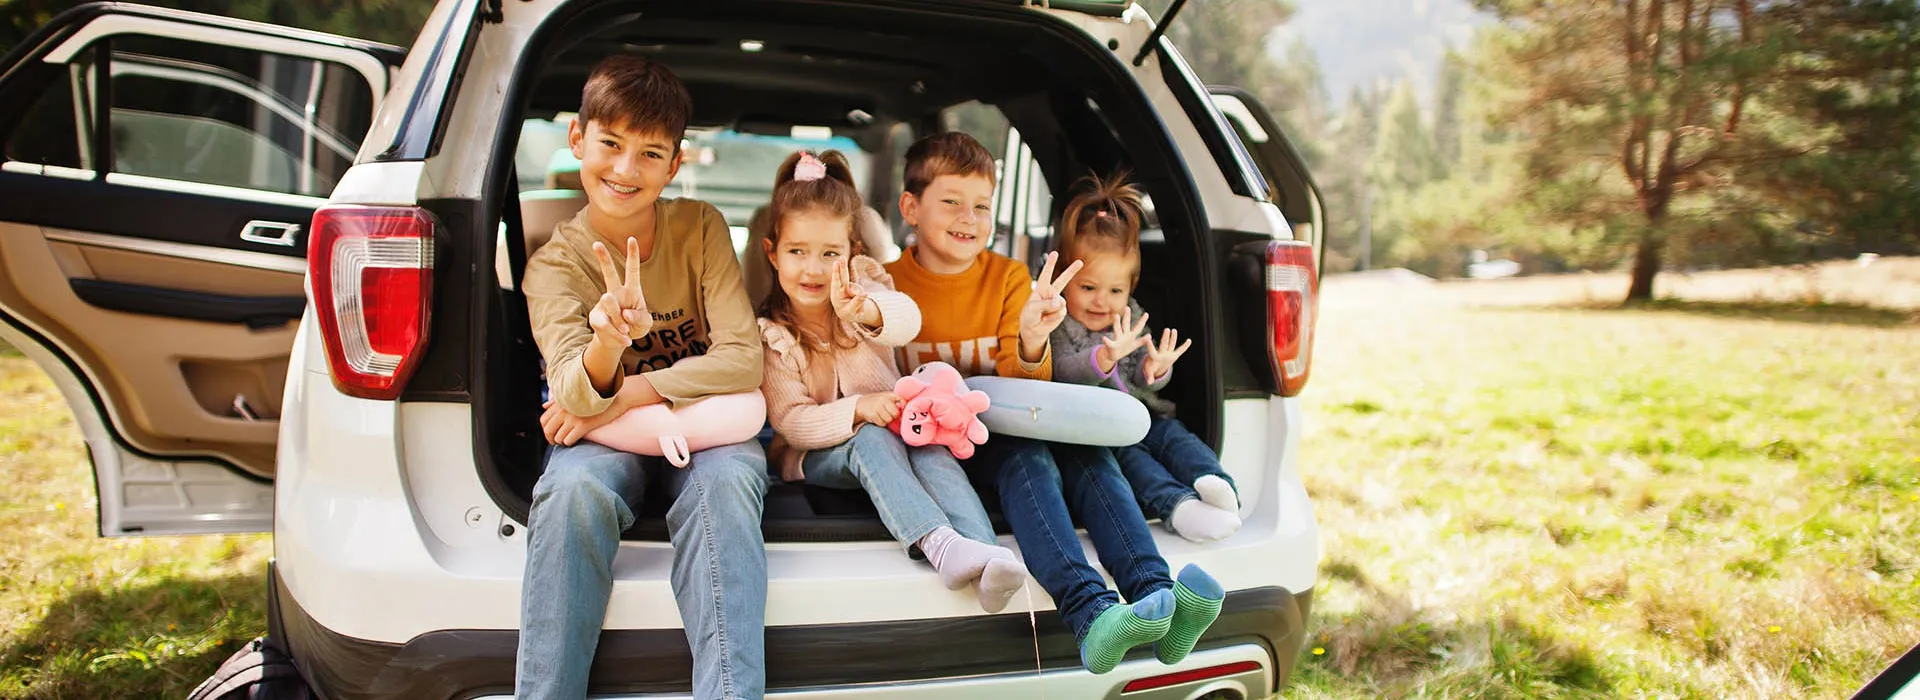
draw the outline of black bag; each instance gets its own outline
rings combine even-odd
[[[212,675],[189,694],[188,700],[311,700],[315,697],[285,651],[264,636],[248,642],[225,661]]]

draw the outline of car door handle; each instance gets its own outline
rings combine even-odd
[[[302,227],[298,224],[258,220],[252,220],[245,225],[239,236],[242,241],[282,247],[294,247]]]

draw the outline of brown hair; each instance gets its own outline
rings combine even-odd
[[[1120,172],[1107,179],[1092,175],[1083,178],[1074,185],[1081,190],[1070,200],[1063,213],[1055,247],[1067,261],[1084,258],[1087,253],[1119,254],[1132,259],[1135,279],[1139,272],[1139,234],[1145,220],[1145,214],[1142,195],[1138,188],[1126,182],[1127,173]]]
[[[798,213],[816,212],[847,220],[848,258],[866,253],[861,237],[856,234],[856,220],[864,205],[859,195],[849,163],[841,152],[830,150],[816,156],[825,168],[825,177],[811,180],[795,180],[795,171],[807,151],[798,151],[790,155],[780,167],[766,214],[770,227],[766,240],[770,249],[778,250],[787,217]],[[802,329],[794,316],[791,300],[778,282],[776,269],[776,279],[762,305],[761,314],[790,332],[809,353],[825,350],[830,343],[848,348],[857,346],[858,340],[843,336],[836,323],[830,325],[830,338],[818,338]]]
[[[992,183],[995,179],[995,167],[992,155],[974,138],[964,133],[951,131],[927,136],[914,143],[907,151],[903,178],[905,191],[919,197],[934,179],[943,175],[984,176]]]
[[[635,54],[615,54],[600,61],[592,70],[584,86],[578,120],[582,127],[596,120],[604,126],[631,129],[647,133],[662,133],[668,137],[677,151],[692,111],[691,98],[685,87],[669,69],[659,62]]]

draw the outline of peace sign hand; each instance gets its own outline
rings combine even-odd
[[[1113,366],[1142,346],[1152,347],[1152,338],[1146,335],[1149,314],[1143,313],[1136,323],[1131,316],[1131,307],[1126,307],[1118,314],[1114,315],[1112,334],[1101,339],[1106,356],[1102,360],[1101,367],[1103,371],[1112,371]]]
[[[1075,259],[1056,279],[1054,272],[1057,259],[1057,252],[1049,252],[1031,293],[1021,313],[1020,322],[1022,344],[1032,343],[1037,346],[1044,344],[1049,334],[1066,318],[1066,307],[1063,293],[1074,276],[1082,267],[1083,262]]]
[[[864,284],[853,278],[851,268],[851,259],[843,259],[843,261],[832,265],[829,299],[837,316],[848,323],[871,325],[865,317],[869,300]]]
[[[1178,332],[1170,327],[1163,330],[1159,344],[1147,343],[1148,355],[1143,367],[1149,381],[1157,380],[1170,370],[1176,360],[1188,350],[1192,342],[1191,337],[1183,342],[1179,340]]]
[[[639,243],[634,237],[628,237],[627,242],[626,273],[623,280],[621,273],[614,265],[609,252],[601,242],[595,242],[592,247],[599,262],[606,290],[589,314],[589,321],[595,333],[595,339],[610,347],[625,347],[635,340],[646,336],[653,328],[653,318],[646,305],[639,273]]]

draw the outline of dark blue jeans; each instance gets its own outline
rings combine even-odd
[[[1233,486],[1233,480],[1222,468],[1215,452],[1176,419],[1154,417],[1146,438],[1136,445],[1113,449],[1114,456],[1147,517],[1166,519],[1181,502],[1197,497],[1192,485],[1198,478],[1208,475],[1218,476]]]
[[[978,488],[997,495],[1030,572],[1053,599],[1067,626],[1083,639],[1097,615],[1122,599],[1133,601],[1172,585],[1168,565],[1160,556],[1148,526],[1109,448],[1049,443],[995,434],[964,465]],[[1101,562],[1119,585],[1119,595],[1108,589],[1098,572],[1087,562],[1074,528],[1075,516],[1088,533]]]

